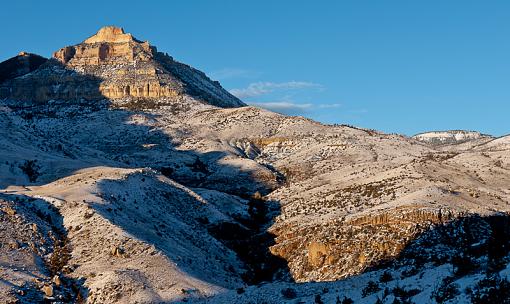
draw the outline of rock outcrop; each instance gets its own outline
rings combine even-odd
[[[105,26],[99,30],[96,34],[85,40],[84,43],[90,44],[95,43],[102,42],[121,43],[130,42],[135,40],[131,34],[126,34],[122,28],[111,26]]]
[[[21,72],[11,73],[7,79],[14,78],[3,84],[0,88],[0,98],[26,101],[45,102],[49,100],[74,100],[85,99],[89,100],[110,99],[152,99],[160,101],[161,99],[182,100],[188,97],[214,105],[222,107],[238,107],[244,105],[241,101],[222,88],[219,83],[211,80],[203,73],[187,65],[175,61],[172,57],[157,51],[156,47],[136,39],[130,34],[125,33],[122,28],[109,26],[100,29],[97,33],[79,44],[65,47],[55,52],[52,59],[43,65],[37,66],[37,70],[24,68]],[[34,70],[32,74],[22,78],[15,78]]]
[[[488,140],[493,139],[493,137],[476,131],[454,130],[449,131],[436,131],[423,133],[413,136],[414,139],[427,143],[435,145],[460,144],[471,141]]]
[[[279,236],[276,245],[271,248],[272,252],[290,262],[289,266],[296,281],[331,281],[361,273],[370,267],[376,266],[383,261],[394,259],[400,255],[410,242],[435,225],[444,224],[462,215],[451,210],[430,208],[418,208],[414,206],[409,206],[360,216],[346,221],[338,219],[311,227],[304,227],[297,225],[283,225],[273,232]]]

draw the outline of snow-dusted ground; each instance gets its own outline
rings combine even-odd
[[[379,281],[384,270],[364,272],[371,263],[398,255],[412,237],[419,237],[420,233],[415,226],[432,224],[438,211],[455,216],[473,213],[485,215],[508,211],[510,177],[508,173],[510,157],[503,138],[466,152],[439,151],[408,138],[341,126],[326,126],[298,117],[287,117],[256,108],[220,109],[189,100],[191,107],[182,110],[179,104],[151,110],[135,111],[105,107],[90,111],[88,106],[53,105],[31,110],[32,116],[24,119],[27,113],[5,105],[0,115],[1,179],[2,193],[6,200],[21,196],[41,200],[57,208],[72,251],[70,279],[84,279],[83,287],[90,303],[179,301],[186,298],[215,303],[279,303],[291,300],[314,304],[318,295],[324,303],[333,303],[346,297],[360,303],[373,303],[379,298],[385,303],[393,303],[394,296],[403,289],[407,298],[416,303],[430,303],[445,276],[451,276],[453,268],[448,262],[424,265],[412,274],[404,274],[410,265],[391,266],[389,282]],[[270,252],[287,259],[289,275],[299,283],[277,282],[246,286],[241,277],[246,268],[237,254],[209,232],[208,227],[217,223],[229,222],[243,224],[241,219],[250,217],[248,201],[241,196],[257,192],[269,193],[267,199],[278,203],[281,209],[272,211],[274,222],[268,229],[277,236]],[[484,275],[476,274],[453,278],[461,292],[449,302],[456,303],[471,298],[462,290],[474,287]],[[34,167],[38,174],[32,183],[22,168],[27,160],[36,160]],[[374,281],[381,290],[362,296],[370,281]],[[13,270],[4,279],[18,286]],[[312,255],[312,242],[319,252]],[[39,278],[49,280],[48,273]],[[344,239],[347,232],[352,239]]]
[[[413,138],[427,143],[439,145],[444,144],[458,144],[472,141],[476,141],[478,144],[489,141],[495,139],[491,136],[474,131],[453,130],[451,131],[440,131],[428,132],[415,135]]]
[[[94,59],[98,45],[81,44],[71,60],[64,55],[23,76],[1,83],[0,93],[20,97],[26,101],[0,99],[0,301],[80,303],[284,303],[494,303],[510,299],[509,267],[510,233],[510,145],[508,136],[495,139],[477,132],[455,131],[423,133],[412,138],[342,125],[326,125],[301,117],[290,117],[253,107],[221,108],[210,105],[238,106],[243,104],[202,73],[163,54],[153,53],[147,44],[138,43],[109,46],[118,51]],[[165,98],[131,99],[131,86],[154,93],[165,89]],[[120,98],[102,101],[99,88]]]

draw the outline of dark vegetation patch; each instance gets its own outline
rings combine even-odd
[[[249,219],[240,220],[241,223],[223,222],[209,226],[209,233],[214,237],[222,242],[236,253],[245,266],[246,272],[242,275],[243,279],[246,283],[251,285],[258,284],[262,282],[269,282],[275,279],[288,279],[288,274],[287,261],[282,258],[275,256],[269,251],[269,247],[275,244],[274,240],[275,236],[267,231],[267,227],[271,222],[272,219],[267,214],[272,210],[271,203],[262,199],[259,195],[256,195],[249,200]]]
[[[40,167],[37,163],[37,160],[26,160],[23,164],[18,167],[22,170],[22,171],[28,178],[31,183],[36,182],[37,179],[40,175]]]

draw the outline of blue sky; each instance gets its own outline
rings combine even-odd
[[[510,1],[410,1],[363,1],[219,1],[26,1],[5,1],[0,4],[0,25],[2,36],[0,47],[0,60],[5,60],[23,50],[47,56],[61,47],[80,42],[104,25],[119,25],[138,38],[149,42],[176,59],[202,70],[247,102],[290,114],[306,116],[327,123],[342,123],[410,135],[428,130],[467,129],[498,135],[510,134]]]

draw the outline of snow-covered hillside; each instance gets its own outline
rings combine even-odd
[[[70,66],[47,72],[56,67],[45,63],[35,70],[1,84],[4,90],[26,82],[35,88],[38,101],[13,98],[26,95],[25,89],[0,101],[0,299],[5,302],[116,303],[428,303],[492,303],[509,298],[510,225],[510,148],[506,136],[496,140],[474,132],[433,133],[416,139],[346,126],[327,126],[302,117],[290,117],[253,107],[217,103],[224,98],[221,87],[190,67],[175,64],[175,71],[159,70],[151,81],[174,79],[199,86],[216,86],[204,90],[176,85],[171,94],[166,85],[148,87],[147,94],[161,94],[165,96],[134,96],[132,80],[153,68],[133,69],[121,67],[118,79],[99,80],[88,77],[99,71],[115,71],[113,61],[134,60],[124,48],[135,42],[143,62],[149,47],[113,29],[120,37],[94,37],[109,44],[107,56],[92,57],[64,48],[58,54]],[[80,92],[98,93],[100,98],[77,98],[68,91],[75,88]],[[40,75],[52,75],[51,82],[66,84],[46,92],[48,81]],[[103,93],[120,94],[118,98],[106,98]]]
[[[477,141],[477,142],[493,140],[493,136],[483,134],[479,132],[474,131],[454,130],[449,131],[440,131],[428,132],[415,135],[413,138],[420,141],[436,145],[454,144],[458,144],[467,142],[472,141]]]

